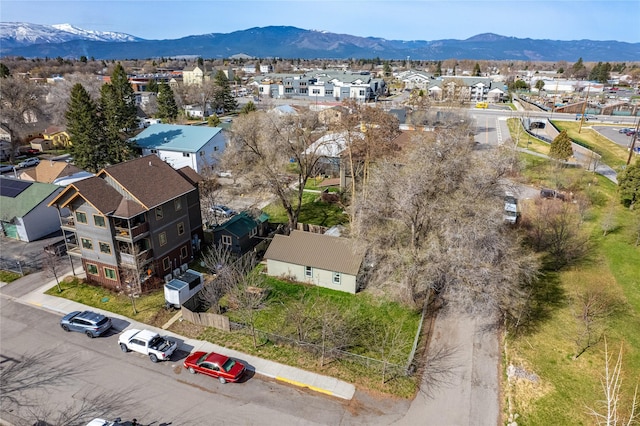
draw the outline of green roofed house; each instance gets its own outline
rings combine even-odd
[[[221,245],[236,255],[243,255],[251,250],[264,240],[268,225],[267,221],[268,217],[266,214],[262,214],[259,218],[255,219],[245,212],[241,212],[213,229],[214,245]]]
[[[18,240],[28,242],[40,239],[60,229],[60,225],[57,210],[48,206],[49,202],[55,198],[64,188],[53,184],[34,182],[10,178],[0,177],[0,219],[3,235]]]
[[[364,252],[355,245],[353,240],[322,234],[293,230],[289,236],[281,235],[275,235],[264,256],[267,261],[267,274],[276,277],[290,277],[299,282],[306,283],[355,294],[359,287],[359,274],[364,258]]]
[[[199,173],[211,168],[222,154],[227,143],[220,127],[163,124],[153,124],[130,140],[142,151],[143,156],[154,154],[177,170],[186,166]]]

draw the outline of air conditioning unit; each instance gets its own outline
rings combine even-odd
[[[167,274],[169,275],[165,275],[164,279],[165,283],[169,283],[173,278],[172,274]]]
[[[182,264],[181,266],[181,270],[182,272],[186,272],[188,268],[188,264],[184,263],[186,264]]]
[[[181,275],[181,271],[180,268],[177,268],[173,270],[173,277],[176,278],[180,276]]]

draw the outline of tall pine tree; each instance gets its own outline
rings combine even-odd
[[[106,136],[108,141],[108,147],[107,154],[109,163],[113,164],[129,160],[133,151],[128,139],[133,135],[133,131],[138,128],[137,108],[135,104],[135,95],[132,87],[129,82],[128,77],[122,65],[118,62],[112,74],[110,83],[105,83],[101,89],[100,111],[104,119]]]
[[[214,105],[216,110],[221,109],[225,112],[233,111],[238,108],[237,102],[232,95],[229,81],[223,71],[221,70],[216,73],[214,79],[214,83],[216,87],[216,92],[214,96]]]
[[[171,88],[168,84],[162,83],[159,86],[158,96],[157,98],[158,110],[156,116],[164,120],[173,121],[177,118],[178,114],[178,108],[175,99],[174,94]]]
[[[71,140],[71,152],[74,158],[75,163],[78,167],[89,171],[96,172],[106,164],[107,159],[104,132],[101,118],[98,113],[98,109],[96,104],[91,98],[85,88],[79,82],[73,86],[65,115],[67,122],[67,127]]]

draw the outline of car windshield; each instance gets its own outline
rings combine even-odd
[[[206,353],[201,356],[200,356],[196,362],[198,365],[202,363],[209,355],[210,354]]]
[[[225,371],[230,371],[236,363],[234,360],[230,359],[229,359],[223,364],[222,369]]]

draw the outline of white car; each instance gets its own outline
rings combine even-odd
[[[37,166],[40,162],[39,158],[35,157],[34,157],[26,159],[18,164],[18,168],[25,168],[33,166]]]

